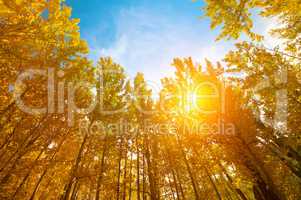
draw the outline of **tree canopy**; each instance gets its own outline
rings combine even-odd
[[[204,67],[194,62],[192,58],[176,58],[171,62],[176,74],[161,79],[162,88],[157,99],[142,73],[138,72],[133,81],[125,74],[125,68],[109,57],[100,57],[95,65],[88,57],[89,50],[85,41],[81,39],[78,26],[79,20],[71,18],[71,9],[60,0],[0,0],[0,7],[0,187],[0,199],[58,199],[62,200],[77,199],[157,200],[161,199],[182,200],[199,199],[236,200],[301,200],[301,128],[300,124],[301,96],[300,40],[301,18],[301,0],[205,0],[204,15],[211,20],[211,29],[222,25],[218,39],[237,39],[244,33],[251,39],[237,43],[234,50],[228,52],[223,61],[214,63],[206,59]],[[282,25],[271,32],[283,41],[283,48],[268,49],[260,42],[264,38],[253,31],[253,13],[266,17],[276,17]]]

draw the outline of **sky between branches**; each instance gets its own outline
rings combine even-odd
[[[137,72],[143,72],[148,81],[158,84],[161,78],[172,75],[173,69],[170,65],[174,57],[186,57],[190,56],[198,62],[203,63],[205,57],[213,61],[221,60],[228,51],[233,48],[235,41],[220,41],[216,42],[215,39],[218,34],[218,30],[210,30],[209,20],[205,18],[199,19],[202,14],[201,8],[204,4],[201,0],[194,3],[190,0],[89,0],[85,1],[77,0],[67,0],[66,4],[72,7],[72,16],[80,19],[81,36],[88,42],[90,50],[89,57],[96,62],[100,56],[110,56],[117,62],[123,66],[130,77],[134,77]],[[268,34],[268,30],[276,25],[275,20],[268,20],[256,17],[255,22],[256,32],[265,35],[267,46],[273,46],[275,43]]]

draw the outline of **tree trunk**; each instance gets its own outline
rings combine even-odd
[[[124,170],[123,185],[123,198],[121,199],[126,200],[126,191],[127,187],[126,189],[127,183],[127,165],[128,155],[127,157],[128,149],[128,142],[126,139],[125,151],[125,155],[124,160],[125,158]]]
[[[260,160],[259,160],[251,150],[250,148],[245,142],[242,138],[239,138],[240,141],[245,150],[245,152],[247,159],[245,162],[246,167],[251,171],[256,181],[256,186],[257,184],[256,190],[254,190],[254,194],[256,194],[255,196],[259,197],[258,193],[263,194],[260,196],[263,196],[265,200],[283,200],[285,199],[282,194],[281,194],[273,183],[271,179],[263,167]]]
[[[103,175],[104,172],[105,160],[106,155],[108,146],[107,142],[108,138],[108,134],[106,133],[104,140],[103,149],[101,160],[100,171],[98,176],[97,179],[96,193],[95,200],[99,200],[100,198],[100,188]]]
[[[116,193],[116,199],[119,200],[120,196],[120,182],[121,172],[121,168],[122,152],[122,137],[119,145],[119,151],[118,166],[117,180]]]
[[[232,178],[230,176],[227,171],[221,163],[219,162],[218,164],[220,167],[223,173],[227,178],[227,180],[230,184],[231,188],[233,188],[233,189],[239,196],[242,200],[248,200],[244,193],[238,188],[234,186]]]
[[[72,186],[74,182],[74,179],[80,163],[82,158],[82,153],[84,149],[85,144],[88,138],[88,134],[90,133],[86,133],[82,142],[77,156],[76,161],[72,168],[70,173],[70,177],[68,183],[65,185],[63,194],[60,199],[62,200],[66,200],[69,199],[70,194]]]
[[[15,192],[12,197],[12,199],[16,199],[16,196],[21,189],[22,187],[23,186],[30,175],[32,170],[34,169],[36,162],[37,162],[44,151],[45,150],[41,150],[40,152],[34,161],[32,166],[29,170],[26,175],[23,179],[20,184],[17,188]]]
[[[132,151],[131,154],[130,161],[130,165],[129,174],[130,172],[129,177],[129,196],[128,200],[131,200],[132,190]]]
[[[152,159],[151,161],[150,146],[150,142],[149,138],[146,138],[146,142],[145,147],[146,148],[145,155],[147,164],[148,174],[149,181],[150,185],[150,190],[151,200],[157,200],[159,199],[158,195],[159,195],[156,189],[156,182],[155,177],[153,164],[154,166],[155,164]]]
[[[38,189],[43,179],[47,173],[49,169],[50,165],[51,166],[54,159],[56,155],[59,151],[61,147],[66,139],[66,136],[69,134],[70,128],[67,133],[63,138],[61,142],[59,144],[55,151],[52,155],[50,159],[50,161],[49,165],[46,166],[46,168],[40,177],[34,188],[34,189],[29,200],[33,200]]]
[[[137,164],[136,162],[137,168],[136,168],[137,170],[137,200],[140,200],[140,161],[139,156],[140,158],[139,142],[139,133],[137,133],[136,140],[137,156]]]

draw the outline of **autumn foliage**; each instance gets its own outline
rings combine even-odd
[[[196,64],[191,58],[175,58],[172,63],[176,74],[162,79],[160,94],[154,94],[141,72],[137,74],[134,80],[129,80],[123,67],[108,57],[101,57],[95,65],[88,57],[88,46],[79,33],[78,19],[71,19],[71,9],[59,0],[0,0],[0,195],[0,199],[84,199],[153,200],[166,199],[271,200],[301,200],[301,86],[301,38],[301,0],[231,0],[227,1],[205,0],[204,14],[210,19],[212,28],[222,25],[219,39],[238,39],[243,33],[250,39],[237,43],[235,49],[229,52],[222,62],[215,63],[205,60],[205,65]],[[270,50],[261,43],[264,37],[253,32],[252,9],[256,9],[262,17],[277,17],[283,26],[271,32],[283,41],[282,46]]]

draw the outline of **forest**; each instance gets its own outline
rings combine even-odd
[[[66,5],[63,0],[0,0],[0,191],[0,199],[45,200],[49,199],[67,200],[71,199],[88,200],[113,199],[122,200],[301,200],[301,24],[301,0],[204,0],[203,14],[210,20],[210,28],[220,31],[216,40],[236,41],[235,48],[227,53],[222,61],[214,62],[204,58],[206,64],[199,64],[190,57],[179,57],[169,61],[175,73],[161,79],[161,88],[157,95],[149,86],[143,73],[138,72],[134,80],[129,79],[124,68],[110,57],[100,57],[96,64],[88,57],[89,51],[88,44],[80,35],[79,19],[72,18],[72,8]],[[281,41],[281,45],[272,49],[265,46],[263,36],[253,31],[253,11],[263,18],[276,18],[282,25],[269,31]]]

